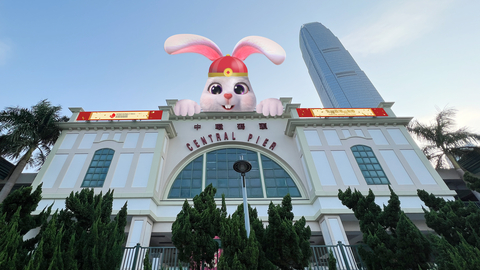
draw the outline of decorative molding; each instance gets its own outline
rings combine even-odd
[[[320,126],[324,127],[327,125],[334,127],[335,125],[340,127],[351,123],[358,126],[366,125],[367,126],[378,124],[380,123],[386,125],[401,125],[406,126],[411,121],[412,117],[372,117],[370,118],[291,118],[287,120],[287,125],[285,131],[285,135],[292,137],[294,134],[296,127]]]
[[[80,130],[98,129],[102,129],[121,130],[126,129],[130,130],[134,129],[138,130],[143,129],[148,129],[153,126],[160,129],[165,129],[170,138],[173,138],[177,136],[177,133],[174,126],[172,121],[106,121],[87,121],[81,122],[71,122],[59,123],[60,130],[71,130],[75,129]]]

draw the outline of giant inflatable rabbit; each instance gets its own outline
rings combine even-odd
[[[263,100],[256,106],[256,97],[253,91],[248,78],[248,71],[246,66],[243,62],[248,56],[254,53],[259,53],[263,54],[271,61],[277,65],[281,64],[285,59],[285,52],[281,46],[272,40],[258,36],[252,36],[246,37],[239,41],[235,47],[231,56],[229,55],[223,56],[222,52],[214,42],[204,37],[190,34],[180,34],[169,37],[165,42],[164,49],[169,54],[192,53],[198,53],[203,55],[214,62],[210,65],[207,81],[200,99],[200,105],[192,100],[184,99],[177,102],[174,108],[174,114],[184,116],[188,115],[191,116],[202,111],[254,111],[256,107],[256,113],[261,113],[266,116],[270,115],[274,116],[283,114],[282,102],[279,99],[271,98]]]

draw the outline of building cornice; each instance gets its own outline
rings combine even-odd
[[[173,138],[177,136],[177,133],[174,126],[172,121],[119,121],[115,121],[112,120],[108,121],[92,121],[72,122],[58,123],[61,130],[113,130],[121,130],[128,129],[126,130],[155,129],[165,129],[169,138]]]
[[[292,137],[294,134],[296,127],[330,127],[339,126],[343,127],[356,126],[395,126],[399,125],[406,126],[411,121],[412,117],[366,117],[358,118],[351,117],[347,118],[291,118],[287,120],[287,125],[285,131],[285,135]]]
[[[289,118],[289,115],[285,114],[285,113],[279,116],[265,116],[261,114],[254,112],[230,112],[227,114],[224,112],[202,112],[193,116],[181,116],[171,115],[169,119],[174,121],[191,120],[232,120],[265,119],[282,119]]]
[[[284,119],[293,117],[290,112],[295,109],[300,107],[300,104],[291,104],[292,98],[287,97],[283,97],[279,99],[282,103],[282,105],[285,109],[282,115],[276,116],[265,116],[261,114],[254,111],[248,111],[230,112],[226,113],[225,111],[211,112],[201,112],[192,116],[178,116],[174,114],[173,109],[176,104],[179,101],[175,99],[167,99],[167,106],[159,106],[159,110],[162,110],[164,113],[168,111],[168,119],[176,121],[187,120],[231,120],[264,119]]]

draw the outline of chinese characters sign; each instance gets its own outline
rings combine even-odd
[[[211,133],[193,140],[192,143],[186,143],[186,147],[191,151],[196,149],[193,147],[199,148],[207,144],[225,141],[236,141],[237,139],[235,132],[231,132],[224,131],[224,127],[223,123],[215,123],[214,126],[215,130],[223,131],[222,132]],[[245,137],[239,137],[239,140],[242,141],[256,144],[267,148],[273,151],[277,145],[277,143],[267,138],[259,136],[254,136],[251,132]],[[237,123],[236,126],[238,130],[246,130],[246,123]],[[268,129],[267,123],[258,123],[258,127],[260,130],[264,130]],[[203,127],[199,124],[194,124],[193,128],[198,131]]]
[[[89,121],[104,120],[161,120],[162,116],[162,111],[119,111],[97,112],[80,112],[76,120],[79,121],[84,121],[91,120]]]
[[[388,115],[383,108],[309,108],[305,109],[301,108],[297,108],[297,112],[300,117],[367,117],[384,116],[388,116]]]

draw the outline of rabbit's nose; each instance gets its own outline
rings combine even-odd
[[[230,93],[225,93],[224,96],[226,99],[231,99],[232,98],[232,94]]]

